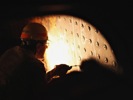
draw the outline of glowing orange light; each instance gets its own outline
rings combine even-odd
[[[95,58],[97,60],[104,65],[108,65],[107,67],[109,68],[117,71],[118,69],[118,67],[116,59],[108,42],[101,33],[98,29],[89,23],[83,20],[72,16],[60,15],[53,15],[49,16],[46,16],[42,17],[41,22],[46,28],[48,31],[48,35],[50,42],[50,43],[44,55],[46,63],[46,70],[47,72],[51,70],[56,66],[54,65],[62,64],[66,64],[70,66],[79,65],[75,67],[72,67],[71,71],[69,69],[69,72],[73,71],[73,70],[80,71],[80,67],[79,67],[83,59]]]
[[[64,41],[60,39],[61,40],[57,40],[53,42],[50,42],[50,44],[47,50],[46,51],[46,55],[48,60],[47,64],[48,62],[49,69],[47,70],[49,70],[53,69],[55,65],[62,64],[68,64],[70,59],[71,60],[72,60],[71,55],[69,53],[69,46],[66,42],[65,44],[65,41]]]

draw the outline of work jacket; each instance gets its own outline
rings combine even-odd
[[[42,95],[44,95],[45,89],[47,83],[46,78],[46,72],[44,66],[44,64],[37,59],[34,54],[30,51],[20,47],[21,46],[16,46],[12,48],[6,51],[5,51],[3,55],[1,55],[0,60],[0,96],[0,100],[35,100],[39,100],[43,98]]]

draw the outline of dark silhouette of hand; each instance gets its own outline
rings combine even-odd
[[[71,67],[66,64],[58,64],[60,65],[55,65],[54,71],[55,69],[54,74],[55,75],[57,75],[61,77],[65,75],[66,75],[67,71],[71,69],[73,67]]]

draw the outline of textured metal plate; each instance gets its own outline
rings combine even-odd
[[[47,16],[44,16],[40,18],[41,23],[47,28],[48,32],[49,40],[50,40],[48,49],[47,50],[45,56],[47,68],[48,71],[52,69],[54,66],[55,65],[63,63],[67,64],[71,66],[76,65],[80,65],[82,60],[92,58],[94,58],[104,65],[107,65],[107,67],[116,71],[118,70],[118,66],[117,61],[113,52],[113,50],[108,42],[99,30],[94,26],[84,20],[83,19],[72,16],[66,15],[51,15]],[[80,70],[79,67],[73,67],[72,71],[73,70]]]

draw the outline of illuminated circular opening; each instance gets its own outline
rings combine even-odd
[[[118,66],[117,61],[113,52],[111,51],[113,51],[109,43],[97,28],[84,20],[83,19],[68,15],[49,15],[47,16],[42,16],[38,18],[33,18],[32,22],[33,21],[41,23],[45,26],[48,31],[49,42],[49,46],[44,56],[46,63],[45,61],[45,66],[47,66],[47,71],[48,71],[54,68],[55,65],[60,64],[67,64],[71,66],[77,65],[80,65],[82,60],[92,58],[94,58],[104,65],[107,65],[109,69],[117,70]],[[78,67],[73,67],[71,71],[73,70],[77,70],[80,71],[80,68],[77,66]],[[115,62],[115,66],[114,68],[114,64]]]

